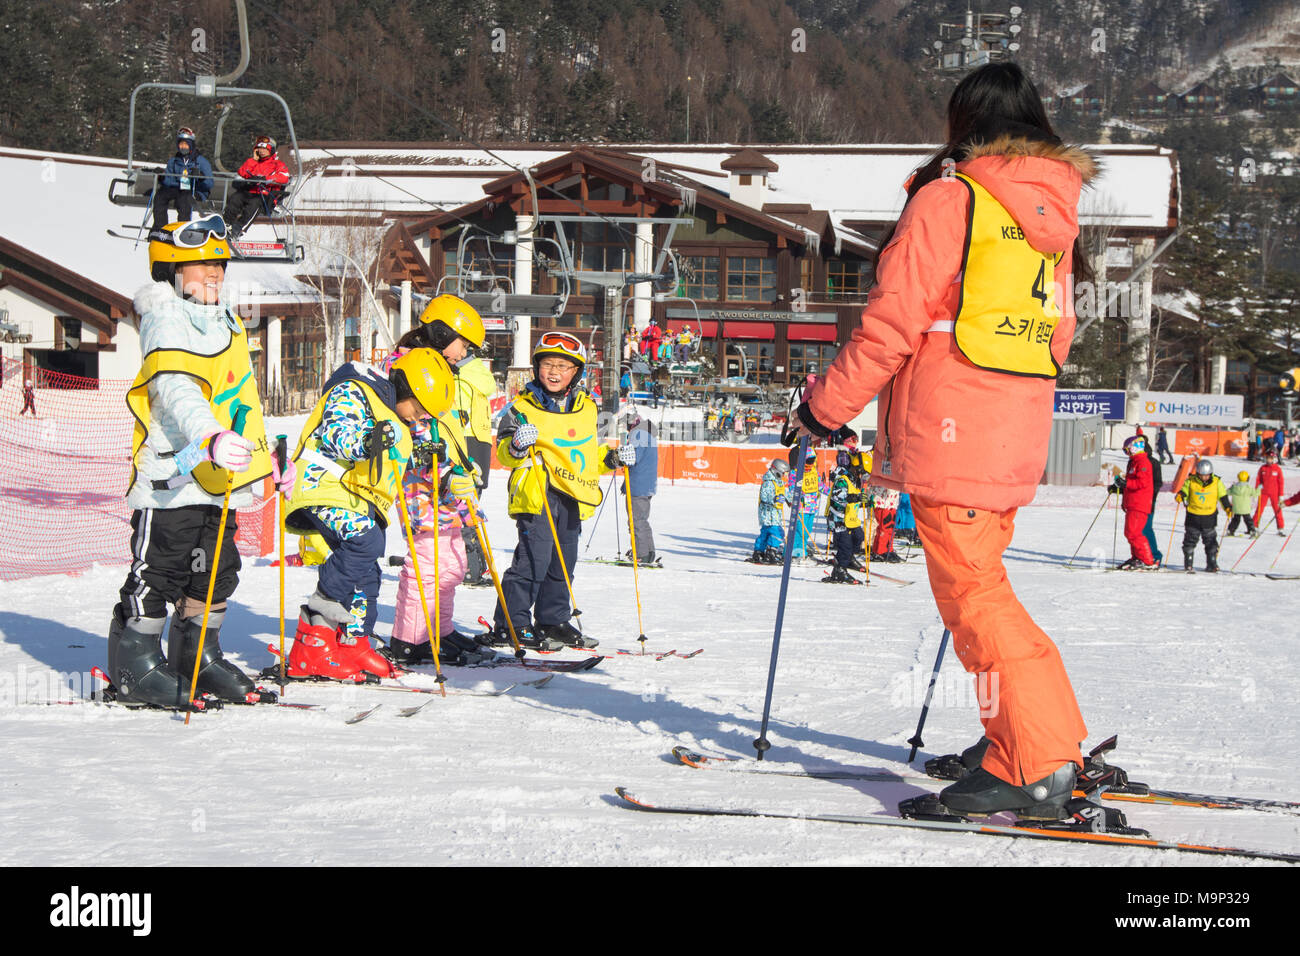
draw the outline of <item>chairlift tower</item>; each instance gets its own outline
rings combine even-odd
[[[986,64],[1012,60],[1021,48],[1022,25],[1020,21],[1024,9],[1014,5],[1006,12],[974,12],[968,5],[963,22],[940,22],[939,37],[922,53],[934,60],[934,67],[939,73],[949,75],[962,74]]]

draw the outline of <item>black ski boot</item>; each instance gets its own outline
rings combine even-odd
[[[553,639],[530,628],[525,628],[516,632],[521,647],[544,652],[551,652],[564,649],[567,645],[561,641]]]
[[[439,644],[440,660],[442,664],[452,666],[475,666],[491,662],[497,657],[496,653],[480,644],[472,638],[454,630],[440,637]]]
[[[595,648],[599,642],[594,639],[585,636],[568,621],[562,624],[541,626],[538,629],[544,638],[554,642],[558,642],[564,646],[579,648]]]
[[[782,550],[775,548],[768,548],[763,552],[764,556],[764,563],[776,565],[782,565],[784,562],[784,554]]]
[[[257,689],[252,680],[233,664],[225,659],[219,644],[219,631],[225,616],[225,611],[213,609],[209,614],[206,636],[203,640],[202,661],[195,693],[208,693],[225,700],[244,703]],[[193,676],[199,645],[202,621],[201,614],[183,620],[173,614],[168,643],[168,658],[181,676],[187,692]]]
[[[928,760],[925,765],[926,774],[935,778],[955,781],[964,778],[979,768],[990,743],[988,737],[981,737],[977,743],[958,754],[949,754]]]
[[[940,792],[939,801],[947,810],[960,815],[988,815],[1005,811],[1015,811],[1020,819],[1035,819],[1058,820],[1065,816],[1065,805],[1072,797],[1077,774],[1076,764],[1068,761],[1047,777],[1024,786],[1017,786],[998,778],[981,767]]]
[[[189,709],[188,686],[170,665],[162,653],[161,644],[165,618],[131,618],[122,623],[115,612],[108,636],[108,675],[120,702],[147,704],[166,708]]]
[[[387,650],[387,657],[399,666],[406,667],[421,664],[430,664],[434,661],[430,642],[410,643],[392,637]]]
[[[833,569],[830,575],[822,578],[822,583],[836,583],[858,585],[863,583],[855,578],[843,567],[836,565]]]

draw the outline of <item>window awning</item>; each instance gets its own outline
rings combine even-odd
[[[764,340],[774,340],[776,336],[775,324],[770,322],[740,321],[726,321],[724,325],[725,337],[735,339]]]
[[[688,328],[693,334],[700,334],[706,338],[716,337],[718,333],[718,321],[702,320],[698,321],[691,319],[675,319],[669,318],[667,322],[667,330],[676,333]]]
[[[833,324],[812,324],[790,323],[787,327],[787,340],[791,342],[813,342],[834,343],[837,338],[837,326]]]

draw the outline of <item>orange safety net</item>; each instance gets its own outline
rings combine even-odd
[[[0,580],[39,575],[82,572],[97,563],[128,564],[131,516],[125,497],[131,471],[130,454],[133,420],[124,400],[131,381],[94,379],[29,367],[14,359],[0,357]],[[236,542],[242,555],[269,555],[275,545],[275,498],[266,494],[251,507],[238,510]],[[35,412],[28,406],[26,384],[30,383]]]

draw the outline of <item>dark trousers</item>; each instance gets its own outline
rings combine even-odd
[[[566,567],[571,581],[576,562],[580,532],[579,507],[574,499],[550,490],[548,498],[562,549],[558,554],[546,513],[516,517],[519,538],[511,565],[500,578],[507,609],[498,602],[493,621],[498,629],[505,628],[505,616],[507,612],[517,632],[534,624],[539,628],[567,623],[573,615],[564,574]]]
[[[192,193],[188,190],[183,191],[176,187],[162,187],[155,190],[153,198],[153,228],[160,231],[168,222],[168,205],[174,201],[177,211],[178,221],[185,222],[191,218],[192,210]]]
[[[654,552],[654,541],[653,534],[649,521],[652,496],[633,496],[631,500],[631,512],[629,516],[629,528],[630,536],[634,532],[636,545],[637,561],[642,562],[650,560]]]
[[[263,195],[246,191],[232,191],[224,208],[223,217],[229,226],[240,232],[249,225],[255,216],[263,212],[264,208],[272,208],[274,204],[270,198],[264,200]]]
[[[114,612],[122,623],[131,617],[166,618],[168,604],[175,604],[185,597],[201,601],[206,598],[221,512],[220,506],[193,505],[176,508],[135,510],[131,520],[132,564]],[[236,513],[232,510],[228,514],[212,601],[215,606],[224,603],[236,590],[241,561],[235,542],[237,528]]]
[[[1240,522],[1244,520],[1247,533],[1253,534],[1255,528],[1253,519],[1250,514],[1242,513],[1234,513],[1228,524],[1227,529],[1227,534],[1234,534]]]
[[[473,527],[465,526],[461,530],[467,560],[465,579],[466,583],[476,583],[489,573],[486,560],[477,532]]]
[[[293,514],[293,523],[297,525],[309,525],[321,535],[332,551],[319,570],[318,588],[323,595],[350,609],[355,606],[355,596],[358,591],[365,596],[366,608],[363,628],[366,635],[373,635],[378,612],[381,572],[378,562],[383,556],[386,548],[386,535],[384,527],[377,522],[370,530],[344,540],[307,509],[301,509]]]
[[[1204,544],[1207,562],[1216,562],[1219,549],[1216,530],[1217,512],[1206,515],[1187,514],[1185,522],[1185,532],[1183,540],[1183,552],[1186,563],[1192,563],[1198,542]]]
[[[863,527],[859,526],[854,528],[841,528],[834,533],[833,540],[836,549],[835,560],[838,566],[844,568],[852,568],[857,562],[857,556],[863,552],[865,539],[865,533]]]
[[[482,472],[483,490],[487,488],[490,476],[490,468],[494,453],[494,446],[489,442],[482,441],[471,436],[466,436],[467,447],[470,457]]]

